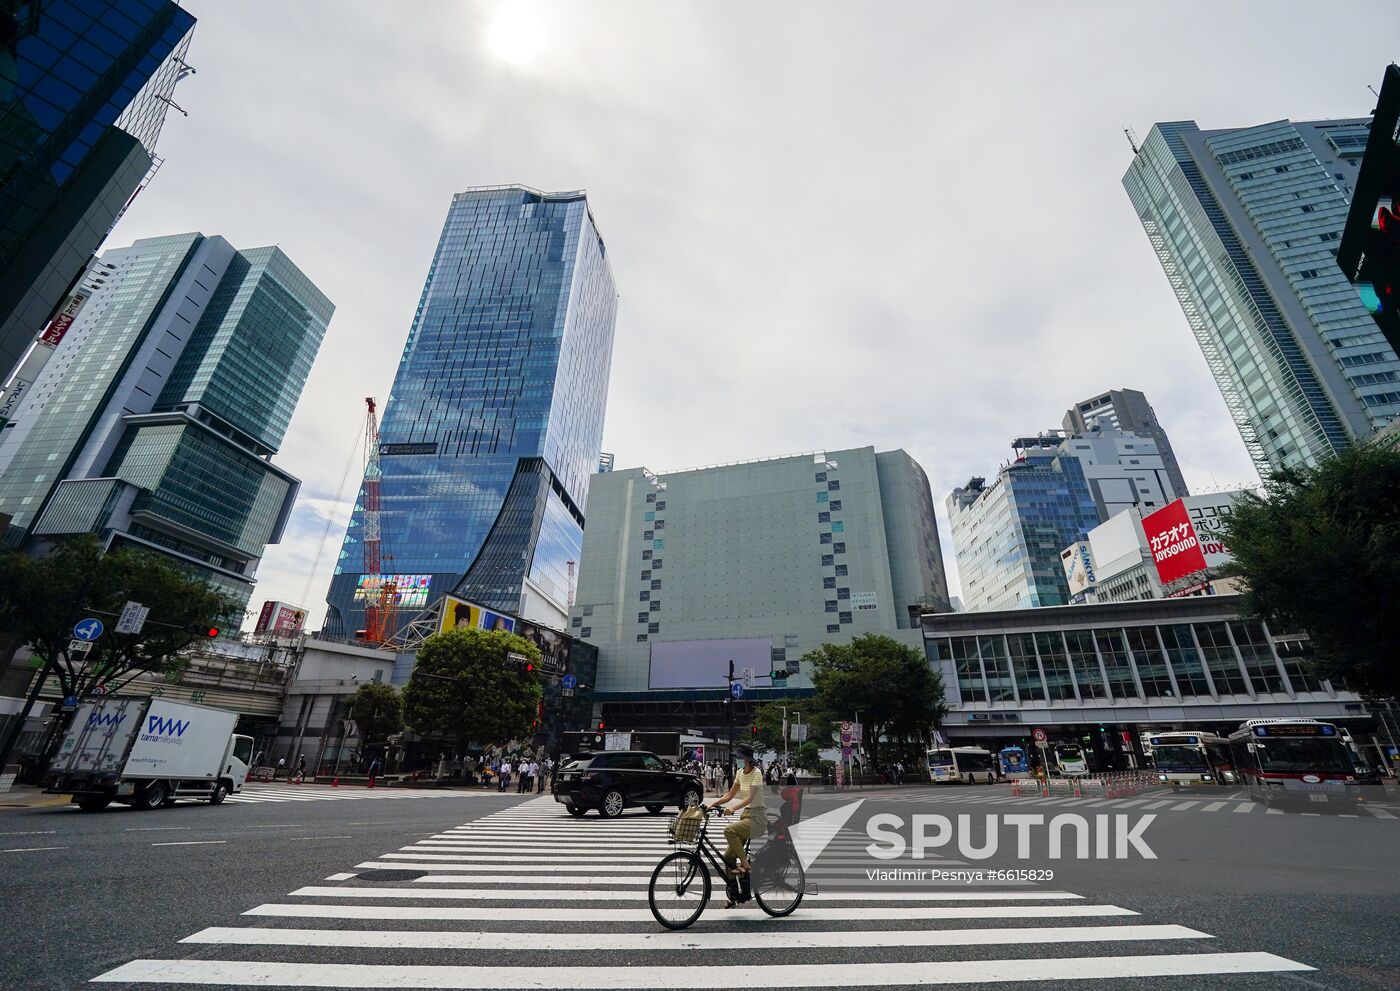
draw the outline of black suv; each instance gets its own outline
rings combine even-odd
[[[626,808],[644,806],[651,814],[660,814],[666,806],[675,806],[682,810],[700,804],[703,796],[703,783],[698,775],[672,770],[654,753],[640,751],[610,751],[594,754],[581,754],[564,764],[554,778],[552,792],[556,801],[564,804],[570,814],[579,818],[595,807],[605,819],[619,817]]]

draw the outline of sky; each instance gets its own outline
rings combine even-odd
[[[1400,57],[1400,4],[1349,2],[1341,15],[1309,1],[963,4],[922,0],[695,0],[415,0],[184,0],[198,21],[188,59],[198,72],[180,84],[158,148],[164,163],[107,243],[193,230],[224,236],[241,249],[276,243],[336,303],[336,312],[276,462],[303,481],[284,541],[267,549],[251,605],[275,598],[311,607],[316,628],[362,467],[357,441],[365,395],[386,398],[452,194],[470,186],[517,183],[552,191],[587,189],[621,295],[604,443],[619,466],[670,470],[784,454],[865,446],[907,449],[930,476],[952,591],[959,587],[943,499],[972,475],[990,475],[1011,456],[1011,438],[1057,427],[1070,404],[1114,387],[1144,390],[1167,431],[1193,491],[1257,484],[1257,475],[1119,180],[1132,158],[1125,127],[1144,137],[1155,121],[1193,119],[1206,128],[1368,114],[1385,64]]]

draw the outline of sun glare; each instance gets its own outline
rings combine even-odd
[[[546,41],[543,20],[535,4],[516,0],[511,0],[501,5],[489,27],[486,36],[487,51],[502,61],[515,66],[525,66],[534,61],[544,46]]]

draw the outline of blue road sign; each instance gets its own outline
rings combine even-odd
[[[561,686],[565,689],[571,690],[577,688],[577,677],[572,674],[565,674],[561,680]]]
[[[64,698],[63,703],[64,707],[71,708],[76,707],[78,701],[77,696],[69,695]]]
[[[104,633],[104,626],[100,620],[89,617],[78,622],[73,629],[73,634],[76,639],[89,642],[97,640]]]
[[[745,693],[745,688],[742,682],[738,681],[731,682],[730,693],[734,699],[742,699]]]

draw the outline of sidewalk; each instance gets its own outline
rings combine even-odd
[[[71,803],[70,796],[46,794],[38,786],[24,785],[14,785],[8,792],[0,792],[0,812],[11,809],[24,809],[62,807]]]

